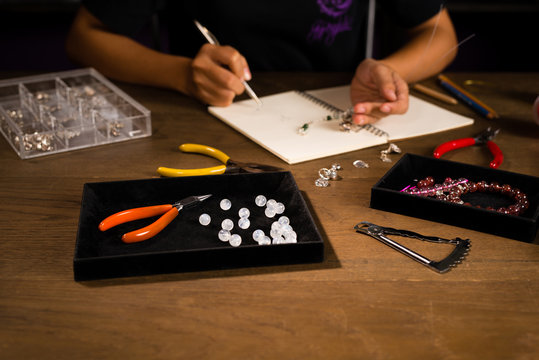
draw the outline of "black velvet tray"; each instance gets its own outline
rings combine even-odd
[[[84,185],[81,210],[73,264],[74,276],[77,281],[105,278],[255,266],[319,262],[323,261],[324,247],[323,240],[291,173],[287,172],[272,172],[270,173],[198,176],[177,178],[163,178],[114,182],[88,183]],[[98,228],[99,223],[109,215],[129,208],[173,203],[188,196],[210,194],[214,195],[196,206],[181,210],[178,216],[162,231],[154,237],[141,242],[128,244],[121,242],[122,234],[146,226],[158,218],[139,220],[117,226],[102,233]],[[271,225],[281,214],[269,219],[264,214],[265,207],[258,207],[254,201],[256,196],[261,194],[283,203],[286,207],[284,212],[297,234],[297,243],[260,245],[252,239],[252,232],[259,228],[269,235]],[[235,222],[233,232],[243,237],[240,247],[233,247],[227,242],[218,240],[218,233],[225,218],[229,218]],[[251,226],[245,230],[239,228],[237,222],[239,218],[238,210],[246,206],[250,211]],[[203,213],[209,214],[212,219],[208,227],[199,224],[199,216]],[[232,208],[226,212],[218,205],[224,197],[231,200]]]
[[[370,206],[374,208],[475,230],[527,242],[534,242],[538,228],[539,208],[539,178],[535,177],[501,170],[432,158],[411,154],[406,154],[372,187]],[[508,184],[513,188],[518,188],[527,195],[530,203],[528,209],[518,216],[499,213],[481,208],[445,202],[432,198],[408,194],[399,191],[408,185],[415,184],[415,180],[422,179],[430,175],[435,178],[436,182],[441,183],[447,176],[454,179],[465,178],[477,182],[482,180],[504,184]],[[462,199],[474,205],[485,207],[489,205],[498,208],[509,204],[503,202],[511,202],[509,198],[486,193],[463,194]]]

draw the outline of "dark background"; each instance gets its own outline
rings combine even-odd
[[[447,6],[450,12],[456,28],[459,41],[475,33],[473,38],[461,46],[457,58],[449,68],[450,71],[539,71],[539,56],[534,54],[539,48],[539,0],[488,1],[484,0],[460,1],[447,1]],[[67,59],[64,50],[65,37],[79,4],[79,0],[0,0],[0,71],[22,70],[39,71],[59,71],[78,67]],[[382,42],[377,40],[375,50],[377,56],[392,49],[399,40],[396,31],[382,18],[377,18],[377,39],[386,39]],[[149,30],[139,39],[149,45],[153,45],[152,34]]]

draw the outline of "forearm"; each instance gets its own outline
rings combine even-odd
[[[396,52],[387,57],[381,61],[392,68],[400,74],[407,82],[412,83],[424,79],[440,72],[453,60],[456,55],[456,37],[453,26],[445,9],[438,19],[438,15],[411,31],[411,40],[404,46]]]
[[[94,18],[86,11],[80,20],[75,22],[67,38],[66,49],[69,57],[81,65],[94,67],[106,76],[122,81],[172,89],[188,94],[190,93],[189,75],[191,59],[158,52],[144,46],[127,37],[109,32],[92,22]]]

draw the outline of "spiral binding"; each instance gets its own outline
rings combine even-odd
[[[322,107],[335,113],[342,113],[345,111],[341,109],[317,97],[304,91],[296,90],[295,90],[298,94],[304,97],[310,101],[315,103]]]
[[[347,112],[311,94],[304,91],[296,90],[294,91],[308,100],[332,112],[332,113],[336,113],[341,114]],[[379,137],[389,137],[389,133],[371,124],[367,124],[363,125],[357,125],[357,130],[353,130],[356,132],[364,129]]]

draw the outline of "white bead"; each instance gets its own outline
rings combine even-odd
[[[262,245],[270,245],[272,243],[271,239],[267,236],[265,236],[257,242],[259,243],[257,244]]]
[[[290,221],[288,217],[286,216],[282,216],[278,219],[278,223],[281,225],[289,225],[290,223]]]
[[[273,199],[269,199],[266,204],[267,207],[270,208],[275,208],[276,204],[277,206],[277,201]]]
[[[239,210],[238,214],[240,218],[245,218],[250,216],[250,213],[249,209],[244,207]]]
[[[248,218],[244,217],[243,217],[238,220],[238,225],[241,229],[245,229],[249,228],[250,224],[250,220]]]
[[[272,240],[272,244],[281,244],[285,243],[285,239],[281,236],[280,237],[274,238]]]
[[[273,230],[280,231],[282,227],[282,226],[279,222],[275,221],[271,224],[271,229]]]
[[[273,239],[280,237],[282,234],[282,232],[281,231],[276,229],[272,229],[270,232],[270,237]]]
[[[206,226],[211,222],[211,218],[208,214],[204,213],[200,215],[199,220],[199,221],[201,225]]]
[[[221,222],[222,229],[229,230],[229,231],[233,229],[234,225],[233,221],[229,219],[226,219]]]
[[[297,243],[297,235],[295,231],[291,231],[283,234],[286,242],[289,243]]]
[[[230,231],[223,229],[221,229],[218,234],[218,238],[222,241],[225,242],[230,240],[231,235]]]
[[[242,241],[241,236],[237,234],[233,234],[230,238],[229,241],[230,245],[234,247],[238,247],[241,243]]]
[[[255,204],[260,207],[262,207],[266,205],[266,201],[267,201],[265,196],[263,195],[258,195],[255,199]]]
[[[275,214],[276,214],[274,209],[269,207],[268,206],[265,210],[265,215],[269,218],[271,218],[275,216]]]
[[[254,240],[258,242],[265,237],[264,231],[260,229],[258,229],[254,231],[252,235]]]
[[[231,201],[228,199],[222,199],[220,203],[220,206],[222,210],[229,210],[231,207]]]
[[[275,210],[277,214],[281,214],[285,211],[285,207],[283,203],[279,202],[278,202],[275,207]]]

